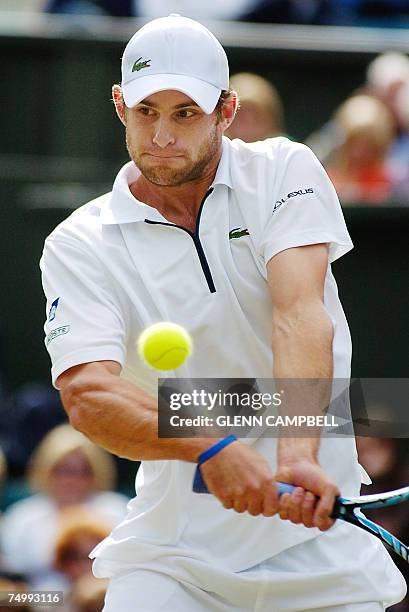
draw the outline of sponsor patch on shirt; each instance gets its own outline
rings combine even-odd
[[[50,322],[54,319],[56,315],[56,311],[58,306],[59,300],[61,298],[57,297],[51,305],[48,317],[48,321]]]
[[[70,325],[66,325],[57,328],[53,330],[47,335],[46,340],[46,346],[48,346],[51,341],[60,336],[69,333],[70,329]]]
[[[305,189],[301,189],[288,193],[287,195],[280,199],[275,202],[273,209],[273,213],[277,210],[286,202],[290,199],[301,195],[311,194],[315,192],[313,188],[303,188]]]

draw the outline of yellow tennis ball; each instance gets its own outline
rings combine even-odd
[[[160,322],[150,326],[143,331],[138,341],[138,350],[140,357],[152,367],[159,370],[174,370],[181,366],[191,353],[193,346],[192,339],[186,330],[181,326],[177,324],[169,322]]]

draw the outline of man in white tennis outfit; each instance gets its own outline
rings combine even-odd
[[[136,481],[137,496],[130,502],[126,519],[93,551],[95,576],[110,578],[104,611],[135,610],[139,612],[270,611],[377,612],[404,598],[405,583],[382,545],[367,533],[329,518],[336,495],[358,496],[363,473],[358,463],[353,437],[222,439],[158,437],[156,375],[137,357],[136,342],[142,330],[156,321],[172,321],[183,325],[194,338],[195,350],[189,361],[168,377],[213,378],[349,379],[352,344],[330,264],[352,248],[337,196],[321,165],[307,147],[281,137],[251,144],[222,136],[236,115],[237,97],[229,88],[228,64],[224,50],[214,36],[198,22],[174,15],[147,23],[129,42],[122,59],[122,86],[112,88],[116,110],[126,129],[126,141],[131,160],[119,172],[111,192],[85,205],[58,226],[46,240],[41,266],[47,299],[46,344],[52,358],[52,375],[73,426],[113,453],[142,462]],[[201,474],[212,495],[193,494],[192,483],[197,462],[209,448],[211,457],[201,465]],[[293,494],[277,498],[276,480],[298,485]],[[299,412],[323,409],[324,396],[317,395],[314,407],[308,397]]]

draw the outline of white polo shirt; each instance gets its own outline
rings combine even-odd
[[[169,222],[155,209],[135,199],[128,188],[140,173],[131,161],[124,166],[116,178],[112,192],[85,205],[60,224],[46,240],[41,266],[47,302],[46,343],[51,357],[53,381],[70,366],[98,360],[113,360],[122,364],[122,375],[156,396],[157,375],[140,361],[136,349],[137,337],[146,326],[167,319],[183,325],[193,337],[196,349],[185,365],[167,376],[191,378],[270,378],[272,374],[272,306],[265,264],[283,249],[317,243],[329,243],[329,264],[325,283],[324,302],[335,328],[333,347],[335,378],[350,378],[351,340],[330,264],[352,248],[336,193],[320,163],[307,147],[282,137],[251,144],[223,139],[223,152],[216,176],[199,210],[195,234]],[[137,497],[129,504],[128,516],[94,552],[95,556],[112,561],[138,563],[177,551],[238,571],[248,568],[292,545],[317,536],[320,532],[274,518],[256,517],[224,509],[215,497],[191,493],[195,464],[176,461],[144,461],[137,475]],[[358,495],[361,477],[353,438],[333,438],[321,440],[320,462],[346,495]],[[267,458],[275,470],[276,440],[261,438],[249,442]]]

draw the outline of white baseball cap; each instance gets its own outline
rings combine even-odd
[[[213,34],[201,24],[191,19],[176,14],[172,14],[167,17],[153,20],[141,28],[130,40],[125,49],[122,60],[122,90],[126,106],[131,108],[150,95],[157,92],[170,89],[182,92],[191,98],[208,114],[213,112],[222,90],[229,90],[229,67],[225,51]]]

